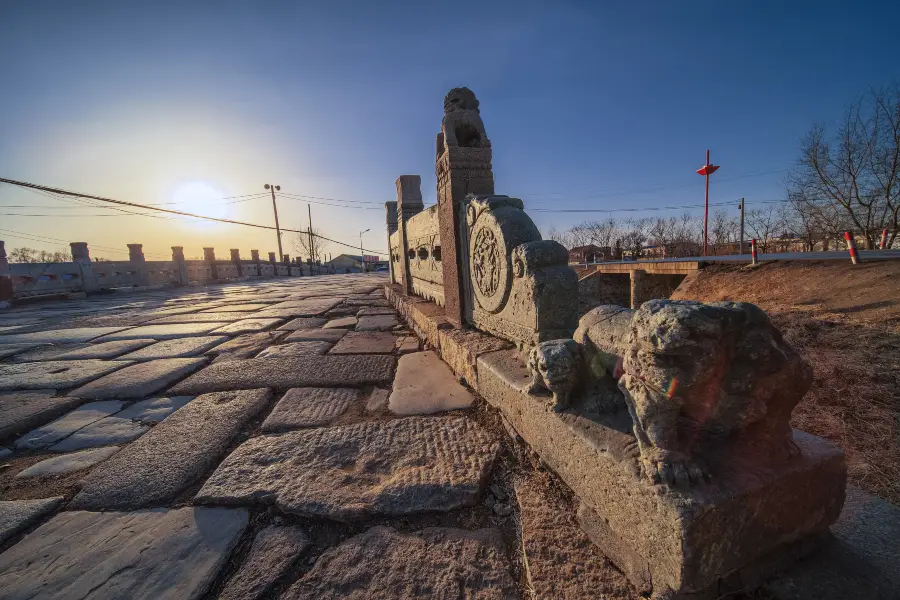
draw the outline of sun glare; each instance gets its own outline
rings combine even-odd
[[[195,181],[182,184],[175,191],[172,196],[173,208],[194,214],[218,218],[230,218],[231,207],[222,197],[226,195],[208,183],[200,181]],[[212,221],[192,218],[191,222],[198,227],[214,227],[222,225]]]

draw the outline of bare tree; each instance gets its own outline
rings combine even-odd
[[[10,262],[17,263],[62,263],[71,261],[71,254],[64,250],[59,250],[52,252],[43,250],[39,251],[35,249],[26,247],[21,247],[10,250],[9,257]]]
[[[648,234],[651,224],[651,220],[647,218],[639,219],[628,219],[624,221],[621,230],[621,244],[623,251],[629,253],[633,259],[637,259],[643,256],[644,252],[644,247],[648,240]]]
[[[803,141],[799,163],[789,178],[789,197],[794,206],[811,218],[822,219],[817,226],[830,231],[837,226],[843,226],[863,235],[868,249],[875,248],[883,228],[889,229],[889,245],[893,245],[900,223],[900,86],[886,89],[874,91],[857,99],[848,106],[836,134],[830,138],[824,125],[815,125]],[[840,210],[829,210],[828,205]]]
[[[304,258],[311,258],[313,262],[320,260],[324,260],[324,251],[328,244],[328,242],[322,239],[318,229],[312,227],[311,236],[308,232],[297,233],[291,238],[292,246],[299,257]]]
[[[735,215],[730,215],[723,210],[717,210],[713,215],[711,226],[709,230],[710,235],[709,239],[714,247],[721,246],[729,243],[738,241],[739,235],[739,220]]]
[[[568,249],[574,247],[571,240],[573,238],[569,232],[562,232],[553,227],[551,227],[548,231],[545,237],[547,239],[556,241]]]
[[[768,204],[765,208],[748,211],[745,216],[745,221],[748,232],[758,241],[760,250],[764,253],[769,251],[771,241],[779,236],[784,231],[784,222],[780,210],[773,204]]]

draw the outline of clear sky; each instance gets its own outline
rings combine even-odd
[[[173,2],[0,0],[0,176],[139,202],[272,225],[271,201],[263,197],[230,204],[219,198],[256,193],[272,182],[291,194],[357,201],[353,208],[312,204],[313,224],[329,237],[356,244],[363,229],[366,249],[386,249],[383,201],[395,199],[394,181],[399,174],[421,174],[426,205],[435,202],[434,151],[444,93],[463,84],[475,91],[493,148],[496,192],[521,197],[540,228],[563,228],[600,214],[544,212],[562,208],[620,209],[703,203],[703,179],[696,174],[708,147],[721,170],[713,177],[711,203],[784,198],[784,171],[796,161],[799,141],[814,121],[834,120],[853,96],[900,79],[900,2],[710,2],[426,2],[315,1]],[[183,245],[189,257],[212,245],[223,258],[230,248],[276,250],[274,233],[184,219],[156,219],[71,204],[0,185],[0,237],[11,247],[61,248],[66,244],[14,238],[12,231],[92,244],[94,257],[121,258],[126,243],[143,242],[148,259],[168,257],[170,245]],[[279,200],[281,225],[304,229],[308,205],[298,199]],[[54,217],[12,216],[8,213],[59,215]]]

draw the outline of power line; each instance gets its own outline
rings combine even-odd
[[[10,237],[16,237],[42,243],[71,243],[70,241],[52,237],[6,229],[0,229]],[[123,254],[128,254],[128,250],[123,250],[119,248],[115,248],[92,244],[89,245],[91,249],[96,249]],[[145,254],[156,256],[162,256],[168,258],[168,255],[152,252],[145,252]]]
[[[28,189],[43,191],[48,193],[90,200],[94,200],[124,206],[146,209],[165,213],[211,221],[237,225],[241,225],[260,229],[275,230],[275,227],[240,221],[206,216],[172,209],[163,208],[86,194],[25,182],[3,178],[0,178],[0,183],[5,183]],[[309,231],[290,229],[281,229],[289,232],[309,234],[334,243],[351,248],[356,249],[356,245],[337,241]],[[383,251],[364,249],[364,251],[381,254],[388,254]]]

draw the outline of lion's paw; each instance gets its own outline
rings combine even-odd
[[[708,467],[701,461],[678,454],[670,453],[665,453],[655,457],[642,459],[641,464],[643,473],[648,480],[655,484],[663,484],[676,487],[688,487],[702,484],[710,478]]]

